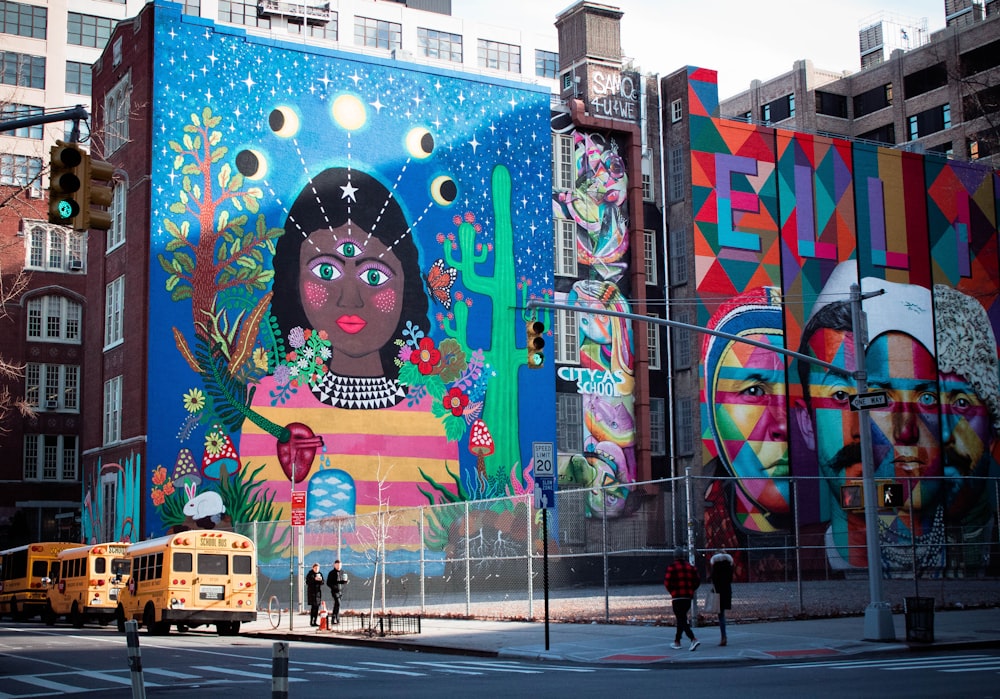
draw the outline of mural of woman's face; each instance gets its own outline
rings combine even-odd
[[[789,485],[787,481],[773,479],[788,476],[788,439],[785,366],[778,353],[744,343],[732,342],[720,358],[714,407],[720,450],[744,493],[761,507],[771,512],[784,513],[789,512]],[[781,346],[781,336],[760,334],[747,337],[776,346]]]
[[[402,265],[396,255],[381,242],[356,226],[346,224],[334,230],[324,229],[314,231],[303,243],[300,250],[300,275],[299,290],[304,311],[313,330],[326,332],[333,348],[330,368],[336,373],[349,376],[381,376],[383,372],[379,350],[392,340],[402,313],[404,279]]]

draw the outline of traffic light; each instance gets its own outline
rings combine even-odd
[[[545,343],[544,337],[545,327],[541,321],[535,320],[527,322],[526,326],[527,336],[527,366],[532,369],[537,369],[542,367],[544,362],[544,355],[542,351],[544,347]]]
[[[84,199],[82,190],[85,182],[89,184],[86,173],[86,155],[77,144],[58,141],[50,148],[49,222],[78,229],[84,229],[83,207],[81,203]]]
[[[110,163],[94,159],[88,155],[86,156],[88,178],[84,187],[86,195],[83,199],[87,208],[85,212],[85,229],[110,230],[112,223],[110,214],[106,209],[112,204],[114,166]]]
[[[879,501],[878,506],[884,508],[894,508],[903,507],[905,501],[903,484],[899,483],[878,483],[878,491]]]

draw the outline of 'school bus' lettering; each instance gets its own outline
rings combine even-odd
[[[211,531],[188,531],[130,545],[125,556],[131,566],[131,576],[125,591],[119,598],[119,623],[123,624],[125,619],[136,619],[152,634],[166,634],[174,624],[180,630],[203,625],[215,625],[220,636],[238,634],[241,623],[256,620],[256,555],[253,542],[246,537],[231,532]]]

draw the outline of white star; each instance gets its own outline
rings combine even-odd
[[[323,83],[325,88],[327,89],[329,88],[329,84],[331,81],[328,76],[327,74],[324,74],[323,78],[317,80],[322,83]]]
[[[249,92],[256,83],[253,81],[251,76],[248,72],[248,76],[246,80],[242,81],[247,87]]]
[[[353,75],[349,76],[349,80],[350,78],[354,83],[356,87],[361,77],[357,74],[357,71],[355,71]]]
[[[414,101],[417,107],[419,107],[421,102],[422,102],[422,98],[418,95],[417,95],[412,98],[413,103]]]
[[[343,192],[342,199],[348,199],[352,202],[356,202],[355,192],[359,190],[349,182],[347,185],[341,187]]]
[[[464,94],[460,93],[458,96],[458,101],[459,99],[460,104],[464,104],[465,99]]]
[[[376,113],[380,113],[381,107],[382,109],[385,105],[379,101],[381,100],[377,96],[375,102],[369,102],[370,106],[372,106],[376,109]]]
[[[468,142],[470,146],[471,145],[473,149],[473,153],[475,154],[478,146],[481,145],[476,139],[474,135],[472,140]]]

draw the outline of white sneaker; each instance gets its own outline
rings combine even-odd
[[[694,639],[691,643],[690,647],[690,651],[693,651],[697,649],[700,645],[700,641]]]
[[[679,643],[676,642],[671,644],[671,648],[676,649],[681,649],[682,647],[680,643]]]

